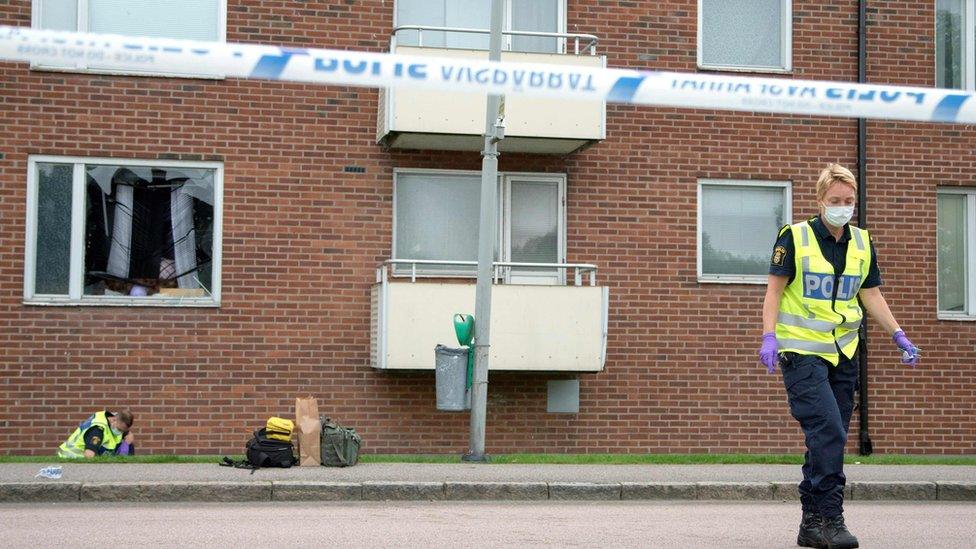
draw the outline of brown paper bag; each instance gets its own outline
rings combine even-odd
[[[321,466],[321,448],[320,444],[321,428],[316,397],[296,397],[296,425],[295,431],[299,449],[299,466]]]

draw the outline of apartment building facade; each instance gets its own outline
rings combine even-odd
[[[141,452],[221,454],[239,450],[249,431],[269,416],[292,414],[295,396],[316,395],[323,411],[362,432],[368,453],[461,453],[467,449],[468,415],[435,410],[433,345],[452,342],[451,313],[473,311],[484,98],[475,94],[359,88],[226,78],[219,74],[132,74],[86,59],[69,67],[0,62],[0,421],[0,442],[7,454],[49,454],[83,417],[97,409],[131,405]],[[857,120],[506,97],[506,138],[501,142],[492,368],[489,380],[487,451],[673,453],[798,452],[803,436],[789,414],[780,374],[770,375],[757,363],[765,273],[777,228],[815,214],[814,182],[828,161],[863,170],[865,222],[880,256],[884,292],[897,319],[924,354],[918,369],[904,367],[887,335],[871,322],[867,346],[868,430],[875,452],[976,454],[976,132],[972,126],[869,120],[859,140]],[[974,0],[866,1],[865,49],[858,51],[859,2],[821,0],[681,1],[507,0],[503,60],[856,82],[860,61],[869,83],[976,88],[976,6]],[[0,4],[0,24],[119,34],[470,58],[487,58],[488,0],[347,0],[339,2],[20,0]],[[859,415],[856,411],[849,448],[858,450]]]

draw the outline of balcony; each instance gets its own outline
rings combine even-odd
[[[596,266],[587,264],[547,264],[496,262],[494,266],[495,281],[492,291],[490,370],[577,372],[598,372],[603,370],[606,350],[609,288],[596,286]],[[377,280],[371,292],[371,362],[373,367],[382,370],[434,370],[434,348],[437,344],[458,347],[452,320],[454,313],[475,313],[475,284],[473,280],[449,279],[422,276],[425,268],[469,269],[472,273],[477,262],[459,261],[387,260],[377,268]],[[565,280],[572,273],[572,285],[538,285],[509,283],[520,279],[518,271],[545,269],[560,273],[551,280]]]
[[[403,89],[385,89],[380,91],[377,133],[377,142],[392,149],[480,151],[483,146],[487,100],[485,94]],[[605,138],[605,101],[510,96],[505,98],[506,138],[499,143],[499,151],[546,154],[569,154]],[[518,36],[543,37],[557,40],[561,53],[529,53],[514,51],[502,51],[502,62],[538,63],[605,68],[606,57],[595,53],[597,36],[579,34],[518,31],[502,31],[506,37]],[[484,50],[424,46],[424,33],[455,33],[488,34],[489,30],[405,25],[394,29],[391,40],[391,53],[420,56],[481,59],[488,59],[488,52]],[[407,31],[416,32],[419,37],[418,45],[398,45],[398,34]]]

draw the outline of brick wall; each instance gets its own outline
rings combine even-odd
[[[388,152],[374,144],[377,91],[272,82],[125,77],[29,71],[23,64],[0,63],[0,388],[0,453],[49,453],[88,412],[125,403],[135,408],[138,443],[145,452],[224,453],[239,450],[248,431],[273,414],[291,415],[294,395],[315,394],[323,410],[362,431],[368,452],[463,452],[467,447],[467,416],[434,411],[433,373],[379,373],[369,366],[369,291],[376,264],[391,255],[393,169],[400,167],[479,169],[477,153]],[[546,380],[559,376],[505,373],[490,375],[487,451],[607,452],[798,452],[803,438],[788,412],[781,380],[757,364],[763,286],[700,284],[696,281],[696,185],[699,177],[794,181],[794,220],[814,213],[813,182],[826,161],[856,164],[855,122],[851,120],[609,105],[606,141],[569,157],[502,155],[500,170],[568,173],[568,261],[599,264],[601,283],[610,286],[610,331],[606,371],[581,377],[581,412],[575,416],[546,414]],[[225,168],[222,306],[218,309],[36,307],[22,305],[27,157],[31,154],[223,161]],[[877,452],[976,453],[976,324],[935,320],[935,186],[974,185],[976,132],[970,127],[872,121],[868,125],[868,219],[881,259],[885,291],[896,317],[925,354],[919,370],[902,367],[888,338],[872,323],[870,342],[872,436]],[[228,41],[385,51],[392,23],[393,1],[283,2],[228,0]],[[653,2],[569,1],[568,30],[596,34],[611,66],[695,71],[696,0]],[[872,81],[930,86],[934,80],[933,12],[899,2],[870,0],[869,77]],[[794,73],[801,78],[855,80],[857,2],[796,0],[794,4]],[[30,25],[29,0],[0,3],[0,24]],[[366,173],[345,173],[344,166],[362,166]]]

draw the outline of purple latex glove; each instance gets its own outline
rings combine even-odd
[[[118,446],[116,452],[117,455],[129,455],[130,445],[127,441],[122,441]]]
[[[760,360],[767,368],[769,374],[775,373],[778,363],[778,343],[774,332],[763,333],[762,340],[762,345],[759,354]]]
[[[892,339],[903,352],[902,359],[902,363],[915,367],[918,361],[920,353],[920,350],[911,343],[911,342],[906,336],[903,330],[898,330],[892,335]]]

